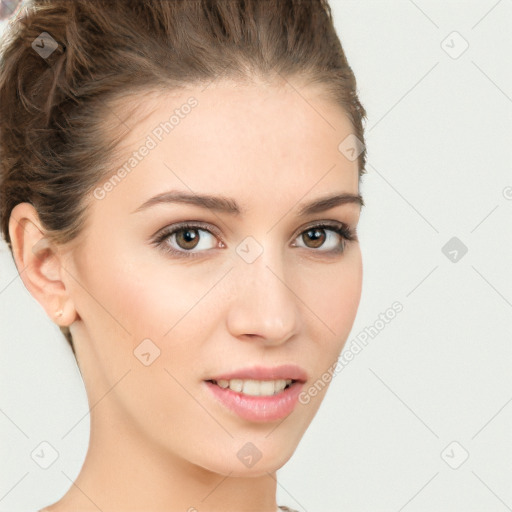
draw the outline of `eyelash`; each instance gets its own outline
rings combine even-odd
[[[224,243],[217,230],[212,230],[210,226],[201,222],[182,222],[165,228],[157,235],[153,243],[165,252],[178,257],[192,258],[201,256],[208,250],[204,250],[195,252],[171,248],[165,241],[180,231],[186,231],[186,229],[207,231],[214,236],[218,237],[224,245]],[[296,238],[311,230],[320,229],[333,232],[339,235],[342,239],[341,248],[324,251],[320,249],[308,248],[313,251],[328,254],[340,254],[344,252],[348,242],[357,240],[357,233],[343,223],[337,222],[327,222],[323,221],[318,223],[308,226],[295,237]],[[307,249],[307,247],[300,247]]]

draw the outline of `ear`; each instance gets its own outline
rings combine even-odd
[[[13,209],[9,221],[9,232],[14,260],[21,278],[26,288],[44,309],[49,317],[60,326],[69,326],[77,317],[75,307],[62,278],[64,272],[63,265],[63,256],[56,246],[52,245],[45,236],[36,209],[29,203],[18,203]]]

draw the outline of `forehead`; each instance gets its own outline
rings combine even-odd
[[[304,145],[296,145],[295,154],[308,152],[312,154],[320,141],[324,150],[327,146],[337,156],[339,139],[352,132],[352,125],[340,106],[326,99],[323,88],[285,81],[278,85],[265,83],[242,83],[227,81],[220,81],[202,86],[174,90],[148,90],[120,97],[110,104],[106,117],[106,126],[118,130],[121,147],[129,150],[160,125],[171,119],[175,112],[172,137],[166,137],[164,143],[172,145],[172,139],[181,139],[180,143],[199,144],[206,150],[212,141],[223,146],[236,144],[244,150],[255,148],[262,139],[267,143],[266,150],[285,143],[295,144],[303,140]],[[193,98],[195,106],[191,108],[186,104]],[[192,141],[187,136],[193,133],[197,135]]]
[[[303,195],[314,186],[318,194],[332,192],[332,188],[357,193],[359,180],[357,161],[350,161],[337,149],[341,142],[353,131],[350,121],[340,107],[323,98],[320,90],[305,86],[257,84],[244,85],[230,82],[219,82],[206,86],[170,91],[161,90],[125,97],[113,104],[108,124],[122,134],[112,166],[113,171],[127,163],[133,153],[146,146],[151,148],[136,165],[120,188],[131,189],[139,197],[175,189],[239,196],[242,188],[247,195],[247,202],[256,191],[268,198],[297,198],[297,194]]]

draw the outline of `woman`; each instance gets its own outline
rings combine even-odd
[[[363,201],[358,189],[366,158],[362,123],[367,114],[357,98],[355,79],[334,29],[329,6],[324,0],[75,0],[34,0],[12,26],[3,46],[0,74],[1,177],[0,187],[2,231],[26,287],[66,336],[82,373],[91,411],[90,444],[81,472],[66,494],[43,511],[173,511],[272,512],[289,509],[276,503],[276,472],[291,456],[318,409],[356,315],[362,286],[362,261],[356,230]]]

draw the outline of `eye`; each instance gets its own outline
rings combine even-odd
[[[318,252],[339,253],[344,251],[347,242],[357,239],[355,234],[347,225],[340,223],[332,224],[323,222],[309,227],[298,236],[296,240],[300,240],[304,245],[298,245],[308,249],[316,249],[323,248]]]
[[[165,229],[158,235],[154,243],[162,247],[165,251],[178,256],[195,256],[199,252],[205,251],[220,246],[216,241],[216,236],[210,230],[206,228],[206,225],[194,223],[180,223]],[[224,246],[222,240],[220,247]]]

